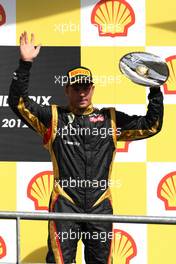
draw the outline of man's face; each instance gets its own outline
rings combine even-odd
[[[83,109],[90,105],[91,103],[94,90],[94,85],[91,83],[84,83],[78,84],[80,83],[77,83],[70,85],[66,87],[66,94],[68,98],[69,102],[69,104],[75,108],[78,108]]]

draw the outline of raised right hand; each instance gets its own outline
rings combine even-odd
[[[35,40],[33,32],[31,35],[31,39],[29,42],[28,37],[28,35],[26,31],[25,31],[21,34],[20,39],[20,55],[22,60],[25,61],[33,61],[38,55],[41,47],[39,44],[36,48],[34,44]]]

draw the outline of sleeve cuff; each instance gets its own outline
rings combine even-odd
[[[150,88],[150,94],[148,95],[153,96],[157,94],[162,92],[161,91],[160,87],[154,87]]]
[[[28,61],[24,61],[20,59],[19,64],[18,72],[19,71],[30,71],[30,70],[32,66],[32,62]]]

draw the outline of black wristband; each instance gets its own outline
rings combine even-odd
[[[30,70],[32,66],[32,62],[30,61],[24,61],[20,59],[19,63],[19,67],[18,70],[22,71],[20,70],[25,71],[29,71]]]

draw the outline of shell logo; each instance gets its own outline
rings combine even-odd
[[[166,211],[167,210],[176,210],[176,171],[175,171],[173,172],[172,172],[163,177],[159,183],[157,190],[157,194],[158,198],[162,200],[164,203]]]
[[[164,93],[167,94],[176,94],[176,55],[172,55],[174,56],[167,57],[166,60],[167,64],[169,68],[169,77],[165,84],[163,85],[164,89]]]
[[[28,185],[27,192],[27,197],[31,199],[34,203],[35,207],[35,210],[48,210],[49,208],[49,202],[50,196],[53,186],[53,172],[51,171],[44,171],[35,175],[31,180]]]
[[[2,5],[0,5],[0,26],[6,23],[6,14],[4,9]]]
[[[121,36],[127,36],[129,27],[133,25],[135,22],[135,15],[133,10],[131,6],[124,0],[102,0],[96,4],[93,9],[91,17],[91,22],[93,25],[98,27],[99,35],[100,36],[108,36],[112,37]]]
[[[6,245],[4,240],[0,235],[0,259],[1,259],[6,256],[7,250],[6,249]]]
[[[129,142],[119,142],[121,141],[117,142],[117,147],[116,152],[128,152],[129,148],[129,144],[132,142],[127,141]]]
[[[113,264],[129,264],[131,259],[135,257],[137,254],[137,249],[136,244],[133,238],[126,232],[122,230],[116,229],[114,229],[114,236],[112,244],[112,250]]]

